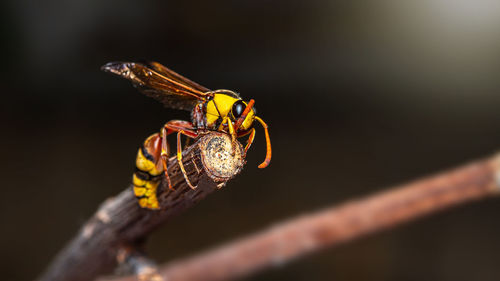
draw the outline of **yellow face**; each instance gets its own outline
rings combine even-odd
[[[265,133],[267,153],[265,161],[258,166],[260,168],[264,168],[268,166],[271,160],[272,152],[271,147],[271,143],[268,130],[268,125],[260,117],[256,116],[255,108],[253,108],[254,100],[250,100],[248,103],[243,101],[237,94],[228,90],[219,90],[212,92],[214,94],[206,102],[206,112],[205,112],[207,128],[214,130],[226,132],[230,134],[234,141],[236,137],[240,137],[250,133],[245,150],[245,154],[252,143],[255,136],[255,128],[253,128],[254,121],[258,121],[263,126]],[[244,115],[245,119],[241,120]]]
[[[207,127],[214,127],[216,124],[220,117],[222,121],[227,118],[234,124],[242,114],[248,104],[242,100],[235,95],[234,96],[229,94],[221,93],[215,93],[212,99],[207,103],[206,109]],[[252,108],[248,114],[238,130],[241,131],[247,131],[252,127],[255,116],[254,108]]]

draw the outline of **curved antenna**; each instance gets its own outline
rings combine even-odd
[[[264,161],[257,167],[260,168],[266,168],[270,163],[272,154],[271,143],[269,134],[268,130],[268,126],[260,117],[256,116],[255,115],[255,120],[257,120],[263,127],[265,131],[266,143],[267,152],[266,153],[266,157]]]

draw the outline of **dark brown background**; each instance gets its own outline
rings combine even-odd
[[[235,89],[247,98],[255,98],[259,114],[270,124],[274,155],[271,166],[263,171],[256,168],[265,155],[263,131],[259,131],[244,172],[227,186],[152,235],[148,250],[159,262],[185,256],[263,228],[277,221],[370,193],[492,153],[500,147],[500,31],[500,2],[492,0],[362,1],[162,1],[3,0],[0,19],[2,66],[1,136],[2,170],[0,269],[3,280],[31,280],[40,272],[104,199],[121,191],[130,181],[136,149],[144,139],[172,118],[188,118],[188,113],[162,109],[161,104],[139,94],[128,82],[98,71],[101,65],[112,60],[154,59],[208,87]],[[442,280],[500,280],[500,247],[499,200],[489,200],[459,208],[331,250],[259,274],[246,280]]]

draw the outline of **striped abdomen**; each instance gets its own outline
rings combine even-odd
[[[161,181],[161,175],[163,172],[163,168],[160,155],[161,155],[161,138],[159,133],[156,133],[147,138],[139,149],[136,158],[136,170],[133,176],[134,193],[138,200],[139,205],[144,208],[155,209],[159,208],[157,197],[157,189]]]

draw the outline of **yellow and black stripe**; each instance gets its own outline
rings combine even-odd
[[[155,209],[159,208],[157,197],[157,189],[161,181],[161,175],[163,171],[163,168],[160,157],[158,154],[158,148],[153,145],[159,141],[160,136],[158,133],[148,137],[138,151],[136,159],[136,170],[133,176],[134,193],[138,200],[139,205],[144,208]]]

